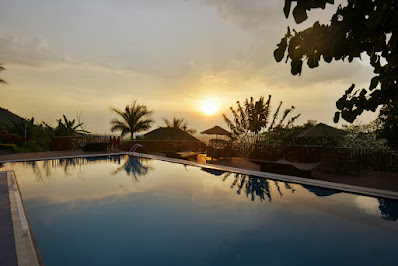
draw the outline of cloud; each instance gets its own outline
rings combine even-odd
[[[59,56],[51,52],[48,47],[48,40],[44,37],[37,37],[31,40],[26,42],[22,40],[14,35],[7,34],[0,36],[0,49],[2,52],[2,56],[1,61],[7,64],[14,64],[32,67],[47,67],[55,65],[66,64],[72,63],[69,58],[65,57]]]
[[[215,6],[222,17],[227,20],[237,20],[240,26],[246,29],[254,29],[267,24],[271,20],[278,18],[282,13],[283,3],[278,3],[282,1],[273,1],[253,0],[249,1],[235,0],[224,0],[220,1],[206,0],[205,3],[211,6]]]
[[[47,38],[43,36],[38,36],[29,40],[22,39],[15,35],[9,34],[0,35],[0,51],[2,51],[1,62],[7,65],[17,65],[35,68],[47,68],[64,66],[68,66],[86,69],[93,69],[132,74],[140,73],[165,78],[172,78],[180,76],[189,72],[193,69],[190,64],[181,60],[176,62],[172,65],[165,63],[169,60],[162,60],[163,64],[157,63],[154,59],[150,60],[141,59],[127,64],[120,63],[118,59],[108,60],[102,59],[101,57],[78,60],[76,54],[74,57],[62,55],[57,55],[49,46]]]

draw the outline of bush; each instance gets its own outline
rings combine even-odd
[[[15,147],[17,147],[13,144],[0,144],[0,151],[6,151],[13,152],[15,151]]]
[[[106,151],[108,146],[108,143],[101,143],[95,142],[97,143],[86,143],[86,145],[82,147],[83,151]]]

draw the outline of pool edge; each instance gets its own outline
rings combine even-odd
[[[11,164],[5,164],[5,171],[8,185],[10,204],[10,209],[12,217],[12,221],[14,234],[15,247],[17,260],[17,265],[44,265],[34,235],[23,199],[16,179],[15,174],[11,168]]]

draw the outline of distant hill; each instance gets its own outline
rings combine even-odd
[[[17,115],[11,112],[6,109],[0,107],[0,128],[4,129],[8,128],[7,127],[11,122],[12,121],[19,121],[24,120],[24,119]]]

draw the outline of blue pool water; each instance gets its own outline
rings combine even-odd
[[[362,196],[331,190],[191,166],[137,157],[119,156],[65,159],[12,164],[24,199],[35,236],[45,265],[298,265],[396,265],[396,242],[398,235],[398,205],[396,201]]]

